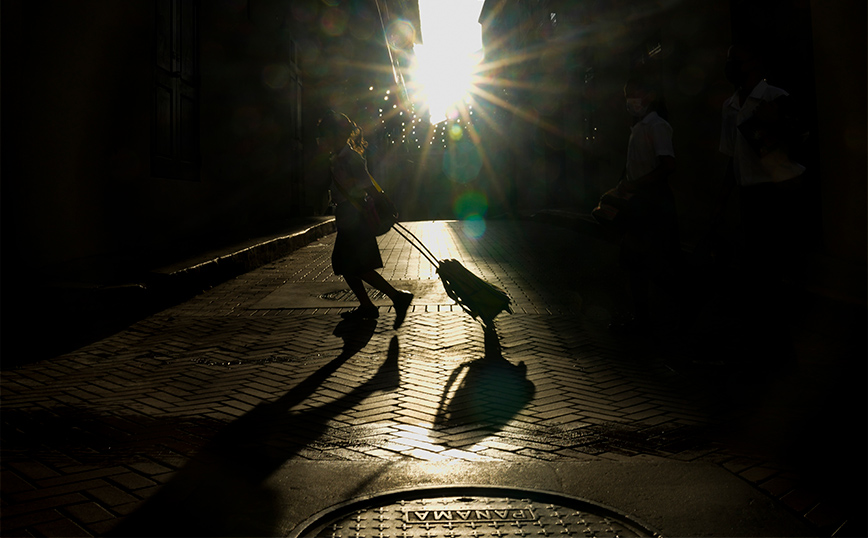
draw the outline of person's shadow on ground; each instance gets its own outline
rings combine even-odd
[[[527,377],[527,368],[523,361],[516,366],[504,358],[498,336],[492,324],[484,333],[485,353],[483,357],[463,364],[453,371],[445,386],[434,422],[435,430],[470,425],[477,426],[459,439],[448,443],[453,448],[468,447],[499,431],[532,400],[535,393],[535,386]]]
[[[308,399],[343,364],[367,345],[377,326],[376,319],[359,323],[342,322],[335,330],[335,335],[344,339],[344,347],[340,354],[278,400],[261,404],[222,430],[167,483],[153,496],[108,534],[112,536],[273,536],[279,534],[278,523],[281,507],[277,505],[279,496],[266,485],[269,476],[302,449],[322,436],[329,420],[351,408],[374,391],[396,389],[400,382],[397,335],[392,338],[386,360],[371,378],[335,400],[311,410],[291,413],[292,408]]]

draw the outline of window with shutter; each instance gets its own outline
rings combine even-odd
[[[154,55],[154,74],[152,123],[151,170],[153,176],[195,180],[199,179],[199,107],[198,0],[156,0]]]

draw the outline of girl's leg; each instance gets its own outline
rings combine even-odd
[[[362,278],[355,276],[351,276],[345,275],[344,277],[347,283],[359,301],[362,308],[370,309],[376,307],[368,295]]]
[[[360,275],[359,280],[364,282],[376,289],[387,295],[390,299],[394,301],[399,292],[378,272],[371,270]]]
[[[371,286],[387,295],[392,301],[395,307],[396,317],[394,323],[394,328],[397,329],[403,323],[408,309],[414,297],[412,293],[405,291],[398,290],[391,285],[382,275],[375,271],[371,270],[359,276],[362,280]]]
[[[341,317],[347,320],[355,321],[376,319],[379,315],[378,309],[368,295],[361,277],[344,275],[345,280],[359,301],[360,306],[352,311],[342,313]]]

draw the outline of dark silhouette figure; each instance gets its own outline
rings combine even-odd
[[[522,409],[531,401],[535,393],[534,384],[526,378],[527,367],[522,361],[516,366],[504,358],[496,330],[493,326],[486,327],[484,332],[485,352],[483,357],[461,365],[450,376],[445,387],[434,423],[435,427],[451,427],[459,425],[478,424],[477,436],[471,435],[463,437],[460,446],[469,446],[500,430]]]
[[[793,294],[787,290],[786,282],[797,278],[804,265],[800,260],[798,212],[801,205],[805,168],[792,158],[807,136],[800,126],[797,113],[788,92],[766,82],[761,51],[754,43],[746,42],[731,46],[724,72],[735,88],[734,94],[723,104],[720,151],[729,158],[725,181],[727,187],[717,208],[720,214],[732,188],[737,189],[740,217],[741,240],[736,258],[737,272],[744,301],[743,317],[747,331],[757,331],[746,335],[753,351],[762,356],[763,360],[787,358],[791,353],[788,333],[796,305],[792,303]]]
[[[743,243],[739,266],[752,266],[751,272],[765,278],[773,274],[790,274],[796,246],[796,211],[800,205],[798,195],[805,167],[793,160],[791,155],[800,147],[807,134],[800,126],[791,98],[785,90],[768,84],[761,55],[754,45],[740,44],[730,47],[725,69],[726,75],[737,91],[723,104],[720,151],[729,158],[726,176],[726,185],[738,188]]]
[[[400,382],[398,366],[399,347],[397,337],[392,338],[386,360],[370,379],[339,398],[310,412],[290,413],[290,409],[311,397],[322,383],[368,343],[377,325],[375,319],[359,322],[340,322],[334,333],[344,339],[344,348],[340,354],[278,400],[261,404],[217,434],[213,440],[137,511],[128,516],[110,535],[115,536],[272,536],[278,535],[277,516],[281,511],[276,504],[277,495],[266,487],[267,479],[285,462],[322,435],[329,420],[351,408],[372,392],[397,388]]]
[[[629,79],[624,88],[627,112],[634,118],[628,143],[625,173],[617,188],[620,197],[625,200],[620,256],[621,267],[628,272],[633,308],[631,319],[614,323],[611,328],[632,333],[648,333],[651,329],[650,287],[653,281],[668,284],[676,267],[680,246],[674,197],[667,180],[675,170],[675,155],[672,140],[672,128],[666,119],[667,114],[659,81],[653,76],[638,72]]]
[[[330,152],[331,195],[335,208],[335,219],[337,232],[332,259],[334,273],[343,277],[361,304],[357,309],[341,314],[347,320],[376,319],[379,314],[378,309],[365,290],[365,283],[388,296],[393,302],[396,313],[394,328],[400,328],[413,298],[413,293],[396,289],[377,272],[383,265],[375,234],[367,224],[362,211],[374,186],[363,155],[367,144],[361,128],[345,115],[331,111],[318,122],[318,144]]]

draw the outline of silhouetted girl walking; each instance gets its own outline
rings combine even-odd
[[[345,115],[330,111],[318,123],[318,143],[330,152],[331,195],[334,204],[337,233],[332,259],[333,271],[344,278],[360,302],[360,306],[352,311],[340,314],[346,319],[354,320],[373,319],[379,317],[379,311],[366,292],[365,283],[387,295],[393,302],[397,314],[393,325],[396,329],[402,324],[414,296],[410,292],[397,290],[375,270],[384,267],[375,235],[359,209],[365,206],[365,199],[374,187],[363,156],[366,144],[361,128]]]

